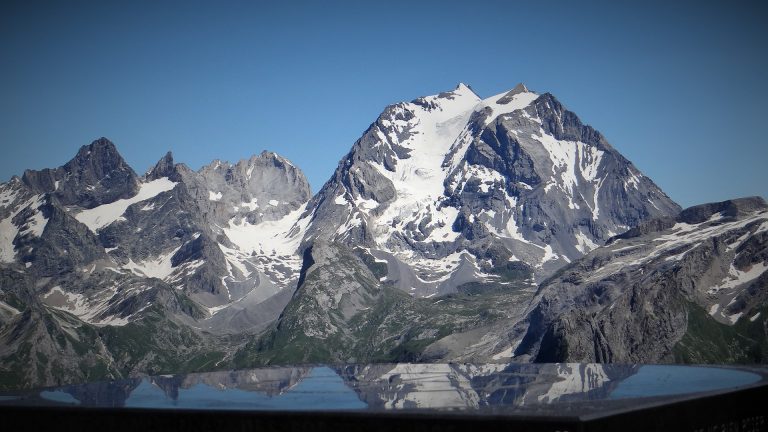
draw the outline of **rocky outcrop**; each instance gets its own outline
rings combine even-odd
[[[599,249],[559,271],[555,276],[541,285],[526,322],[527,332],[516,352],[518,356],[538,361],[583,361],[641,363],[680,361],[763,362],[768,358],[765,308],[768,297],[768,206],[759,196],[691,207],[681,212],[670,224],[669,219],[645,224],[643,228],[615,238],[610,245]],[[713,342],[714,333],[726,340]],[[732,348],[724,350],[720,347],[724,342]],[[705,336],[704,331],[715,332]]]
[[[113,143],[105,138],[100,138],[89,145],[81,147],[76,156],[60,168],[54,169],[46,169],[39,171],[29,170],[25,171],[22,180],[34,193],[49,193],[56,197],[61,204],[66,206],[75,205],[85,208],[91,208],[104,204],[110,203],[122,198],[128,198],[136,194],[139,184],[138,178],[133,170],[123,159],[118,152]]]

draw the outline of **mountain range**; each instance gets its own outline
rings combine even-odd
[[[105,137],[81,148],[73,159],[57,169],[28,170],[0,186],[0,386],[8,388],[165,373],[277,364],[411,361],[765,362],[768,357],[767,252],[768,206],[759,196],[681,209],[662,190],[551,94],[536,94],[521,84],[508,92],[483,99],[461,83],[454,90],[388,106],[353,145],[330,178],[314,196],[300,168],[270,151],[233,163],[216,160],[196,171],[166,155],[142,176],[135,172]]]

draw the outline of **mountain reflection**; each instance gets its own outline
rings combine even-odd
[[[406,364],[276,367],[236,371],[155,376],[108,382],[66,386],[11,395],[0,395],[0,403],[33,405],[50,404],[102,407],[293,411],[344,410],[408,410],[421,409],[506,411],[551,410],[556,406],[559,413],[590,408],[590,402],[599,401],[602,405],[622,403],[623,398],[654,397],[730,388],[753,384],[763,379],[762,375],[738,369],[705,367],[586,364]]]

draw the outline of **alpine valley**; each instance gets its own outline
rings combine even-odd
[[[0,389],[52,385],[154,374],[242,368],[276,364],[412,362],[668,362],[767,363],[768,355],[768,205],[758,196],[682,209],[594,130],[547,93],[537,95],[521,84],[508,92],[482,99],[462,83],[452,91],[389,106],[359,138],[318,193],[313,196],[302,172],[282,156],[267,152],[234,163],[215,161],[197,171],[174,161],[170,152],[140,177],[105,137],[81,148],[72,160],[57,168],[25,172],[0,186]]]

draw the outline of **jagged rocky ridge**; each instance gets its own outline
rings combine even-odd
[[[537,95],[521,85],[509,92],[482,100],[463,84],[455,90],[388,107],[356,143],[321,190],[313,197],[301,171],[282,157],[266,152],[234,164],[217,160],[195,172],[168,154],[140,177],[122,159],[113,144],[103,138],[81,149],[73,160],[55,170],[29,171],[0,186],[0,382],[4,386],[58,383],[149,372],[171,372],[296,362],[407,361],[533,359],[543,355],[536,334],[537,324],[549,325],[564,308],[538,309],[537,283],[606,242],[668,226],[680,208],[607,143],[600,133],[582,123],[549,94]],[[751,309],[765,300],[761,297],[748,304]]]

